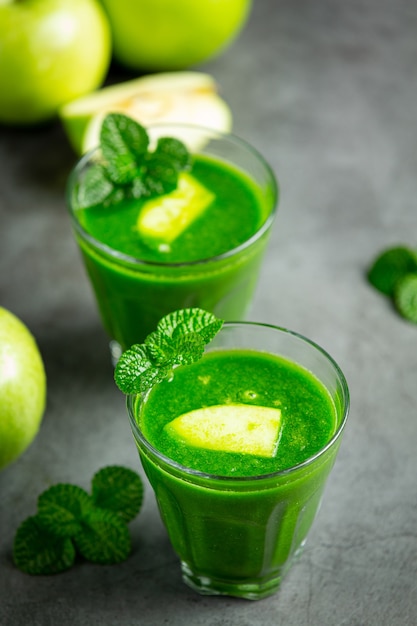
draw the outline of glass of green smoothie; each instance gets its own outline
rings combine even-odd
[[[197,362],[174,368],[172,374],[146,392],[127,395],[127,404],[130,423],[144,469],[155,493],[159,509],[173,547],[180,559],[183,579],[190,587],[202,594],[235,596],[255,600],[273,594],[303,547],[319,506],[327,478],[335,461],[348,415],[349,393],[345,377],[336,362],[320,347],[301,335],[279,327],[249,322],[226,322]]]
[[[67,190],[67,198],[74,234],[93,288],[104,327],[110,339],[115,358],[128,347],[143,340],[164,314],[185,307],[202,307],[226,319],[244,319],[255,287],[261,262],[276,211],[278,195],[276,178],[263,157],[250,145],[235,136],[197,127],[173,124],[146,128],[152,146],[161,136],[178,138],[187,148],[191,156],[190,166],[180,174],[177,189],[154,198],[124,198],[108,207],[98,198],[94,206],[84,207],[80,201],[79,187],[103,158],[99,147],[82,157],[70,175]]]

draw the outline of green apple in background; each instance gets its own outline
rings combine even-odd
[[[109,16],[113,39],[113,53],[116,60],[121,64],[131,69],[147,71],[163,71],[184,69],[204,61],[221,52],[237,35],[248,17],[252,0],[101,0]]]
[[[13,314],[4,308],[0,306],[0,469],[13,462],[26,450],[37,434],[44,414],[46,399],[46,376],[43,362],[39,349],[33,336],[25,324]]]
[[[107,17],[98,0],[0,0],[0,123],[22,125],[34,124],[53,118],[61,105],[100,86],[106,76],[111,57],[111,35]]]

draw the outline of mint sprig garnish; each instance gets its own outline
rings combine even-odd
[[[20,569],[29,574],[40,575],[54,574],[68,569],[74,564],[77,554],[94,563],[108,564],[119,563],[129,556],[131,549],[131,542],[127,522],[131,521],[139,512],[143,497],[143,485],[140,476],[130,469],[118,466],[109,466],[96,473],[92,480],[92,495],[76,485],[61,483],[54,485],[39,495],[37,514],[26,519],[18,528],[14,539],[13,554],[14,563]]]
[[[128,394],[142,393],[147,391],[154,385],[162,381],[169,376],[175,366],[188,365],[199,360],[203,354],[205,347],[221,329],[223,322],[213,314],[199,308],[189,308],[175,311],[167,315],[160,320],[155,331],[148,335],[143,344],[135,344],[129,349],[122,353],[116,366],[114,376],[116,384],[123,393]]]
[[[125,199],[157,196],[171,192],[177,187],[179,173],[190,166],[190,155],[184,143],[174,137],[162,137],[158,139],[155,149],[150,151],[150,138],[145,128],[133,119],[121,113],[110,113],[104,118],[100,132],[100,145],[102,160],[94,162],[86,171],[79,184],[77,192],[77,206],[84,209],[101,204],[107,206],[116,204]]]

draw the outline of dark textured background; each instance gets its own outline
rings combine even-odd
[[[254,144],[268,158],[281,183],[281,202],[250,318],[289,327],[317,341],[335,357],[347,375],[352,397],[350,422],[320,512],[304,553],[275,596],[257,603],[198,596],[182,584],[178,564],[166,538],[148,486],[143,512],[130,526],[135,551],[127,562],[110,568],[81,563],[67,573],[52,577],[28,577],[13,567],[10,550],[18,523],[35,511],[37,495],[54,482],[72,482],[88,488],[91,475],[105,464],[122,464],[140,470],[122,399],[113,382],[106,340],[71,232],[65,208],[64,185],[75,158],[58,123],[33,131],[0,130],[0,303],[20,316],[36,335],[48,373],[48,406],[39,435],[26,454],[0,474],[0,626],[131,626],[135,624],[181,626],[277,626],[409,626],[417,624],[417,413],[416,409],[417,327],[398,317],[389,301],[370,288],[363,274],[380,249],[399,243],[417,245],[417,6],[413,0],[255,0],[252,16],[240,37],[223,56],[198,68],[214,75],[233,111],[235,132]],[[127,79],[113,70],[112,80]]]

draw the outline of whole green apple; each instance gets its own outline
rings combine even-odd
[[[98,0],[0,0],[0,123],[22,125],[34,124],[53,118],[61,105],[100,86],[106,76],[111,56],[111,35],[107,17]]]
[[[101,0],[109,16],[113,39],[113,55],[118,62],[132,69],[150,71],[181,70],[202,62],[221,52],[239,32],[248,17],[252,0]]]
[[[25,324],[8,310],[0,306],[0,470],[20,456],[27,448],[33,440],[38,432],[45,408],[46,398],[46,376],[43,362],[39,349],[33,336]]]

